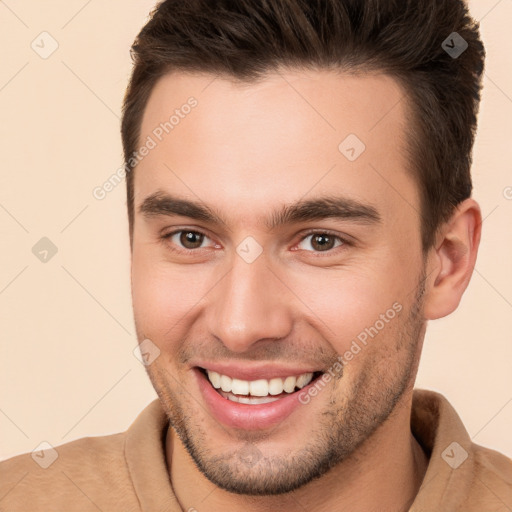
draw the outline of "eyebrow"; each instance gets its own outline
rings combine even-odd
[[[330,218],[349,220],[368,225],[374,225],[380,223],[382,219],[377,209],[369,204],[365,204],[350,198],[335,196],[326,196],[307,200],[299,200],[298,202],[283,206],[280,210],[274,211],[264,224],[267,229],[272,230],[280,226],[296,223],[320,220]],[[220,214],[212,208],[202,203],[179,198],[160,191],[158,191],[144,199],[139,208],[139,212],[147,218],[155,216],[181,216],[214,224],[227,224]]]

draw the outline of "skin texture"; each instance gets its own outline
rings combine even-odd
[[[149,338],[161,352],[146,369],[173,426],[167,437],[167,455],[172,484],[183,509],[264,511],[278,506],[280,510],[406,510],[420,486],[428,460],[410,432],[409,421],[413,386],[427,321],[450,314],[457,306],[471,276],[480,238],[481,211],[473,199],[463,202],[440,231],[435,245],[424,258],[421,249],[418,191],[403,150],[409,121],[404,93],[392,78],[381,74],[347,74],[330,71],[281,70],[258,83],[242,84],[205,74],[175,73],[164,76],[155,86],[142,119],[141,142],[193,95],[199,104],[139,163],[135,172],[135,215],[132,255],[132,287],[134,314],[139,341]],[[191,371],[198,360],[283,363],[327,370],[361,332],[375,324],[396,303],[401,309],[316,397],[273,428],[247,431],[221,426],[209,413]],[[285,205],[326,196],[342,196],[375,208],[381,219],[376,224],[332,218],[281,225],[270,231],[264,223]],[[138,211],[144,199],[157,191],[210,206],[223,220],[215,223],[182,216],[144,215]],[[349,161],[337,147],[350,134],[356,134],[367,148],[354,162]],[[236,253],[237,246],[250,235],[264,251],[250,264]],[[180,234],[164,239],[163,235],[181,230],[203,233],[194,247]],[[347,243],[332,238],[327,250],[316,243],[311,231],[342,237]]]

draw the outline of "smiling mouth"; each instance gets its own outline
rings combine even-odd
[[[231,401],[244,404],[263,404],[276,401],[286,396],[292,395],[320,377],[324,373],[320,371],[304,373],[296,376],[290,376],[283,378],[261,379],[250,381],[233,378],[205,368],[197,367],[199,371],[203,374],[215,390],[222,396]]]

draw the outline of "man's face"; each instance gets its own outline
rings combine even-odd
[[[387,76],[290,71],[272,75],[258,84],[242,85],[208,75],[177,73],[163,77],[154,88],[143,118],[140,143],[156,142],[135,171],[135,212],[132,261],[132,282],[134,313],[139,342],[149,338],[161,353],[146,369],[179,437],[202,472],[218,486],[237,493],[269,494],[289,491],[307,483],[353,453],[389,417],[394,408],[411,390],[424,331],[422,285],[425,269],[421,249],[418,190],[405,158],[405,133],[409,127],[402,90]],[[219,381],[227,391],[215,390],[203,369],[226,375]],[[214,215],[199,215],[197,210],[164,197],[193,202]],[[161,127],[178,108],[178,120],[167,135]],[[195,98],[193,108],[181,108],[191,96]],[[290,377],[314,373],[309,385],[307,375],[294,382]],[[267,397],[251,398],[253,393]]]

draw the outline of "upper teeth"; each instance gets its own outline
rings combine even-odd
[[[312,379],[314,373],[305,373],[298,376],[299,377],[291,376],[283,378],[262,379],[251,381],[242,380],[223,375],[211,370],[207,370],[208,377],[214,388],[240,395],[264,396],[281,394],[284,391],[291,394],[297,386],[300,389],[307,385]]]

